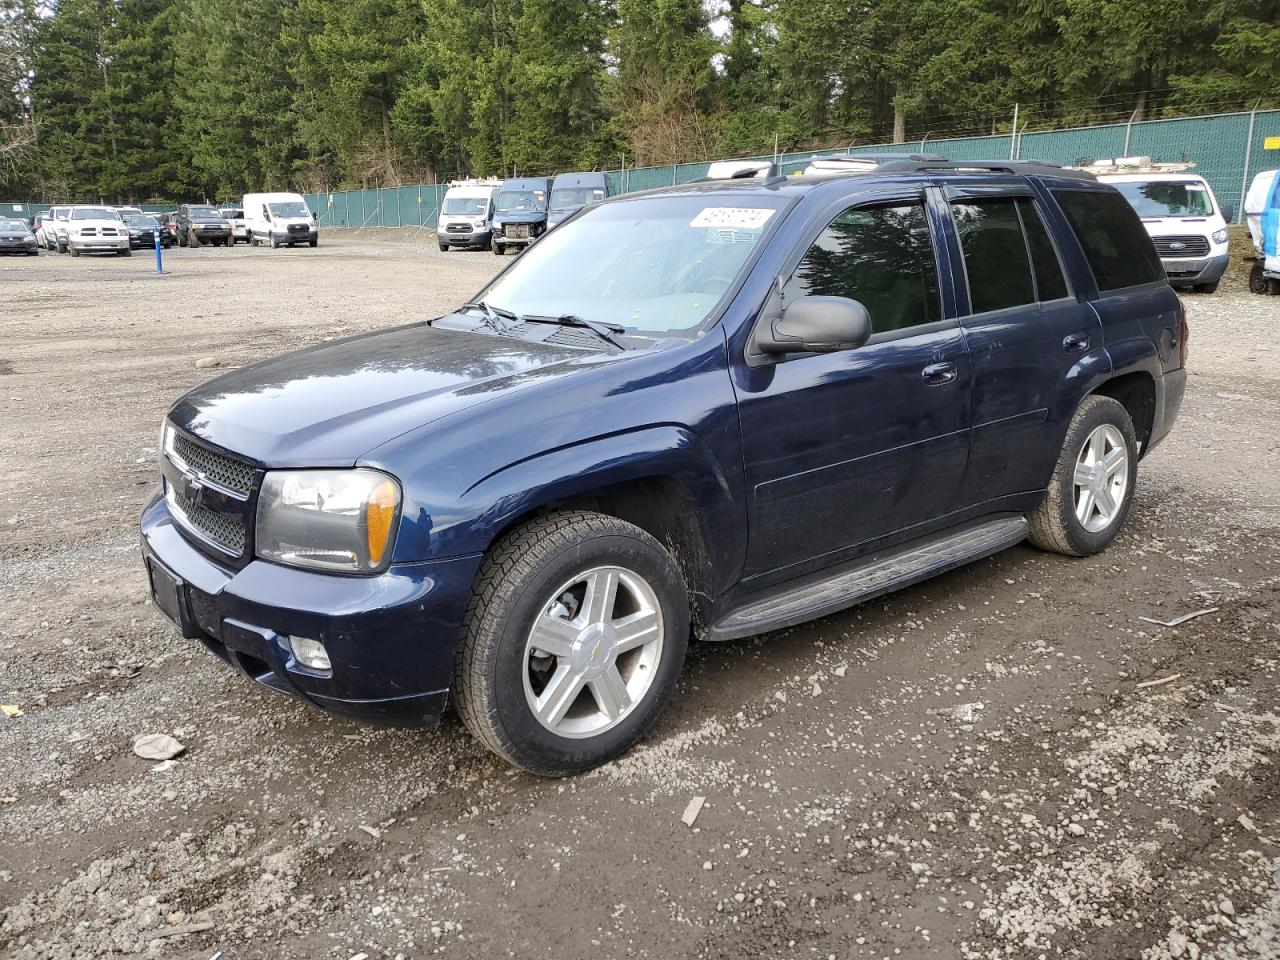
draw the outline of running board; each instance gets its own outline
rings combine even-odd
[[[842,610],[1016,545],[1025,538],[1028,524],[1023,516],[999,518],[933,537],[845,565],[747,597],[708,630],[708,640],[729,640],[782,629]]]

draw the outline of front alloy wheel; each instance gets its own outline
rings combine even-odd
[[[625,719],[644,698],[652,686],[662,653],[663,627],[661,608],[652,586],[640,575],[620,567],[608,566],[585,570],[557,588],[531,628],[525,647],[524,689],[527,704],[541,725],[558,736],[578,738],[599,735]]]
[[[619,518],[597,512],[567,511],[548,514],[511,531],[491,547],[477,578],[463,636],[456,654],[452,691],[457,712],[475,738],[508,761],[534,774],[560,776],[581,772],[611,760],[631,747],[656,719],[675,684],[684,659],[689,633],[689,602],[683,578],[671,554],[647,532]]]

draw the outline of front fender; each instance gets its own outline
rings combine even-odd
[[[519,518],[553,503],[586,494],[616,484],[655,478],[670,478],[681,484],[693,501],[709,555],[717,560],[712,566],[712,591],[717,592],[736,577],[746,550],[746,508],[740,476],[723,465],[709,446],[689,428],[676,424],[662,424],[602,437],[541,454],[508,466],[480,480],[465,492],[456,508],[476,518],[452,536],[447,550],[453,555],[483,551]]]

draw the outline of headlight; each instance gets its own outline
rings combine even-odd
[[[263,481],[257,509],[256,538],[258,556],[295,566],[354,573],[372,573],[385,569],[390,560],[400,508],[400,485],[385,473],[367,469],[348,470],[285,470],[268,472]]]
[[[1214,243],[1226,243],[1228,239],[1228,230],[1224,228],[1214,232],[1211,237]]]
[[[484,228],[486,221],[482,219],[474,221],[473,226],[477,228]]]

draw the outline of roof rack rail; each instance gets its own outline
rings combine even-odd
[[[1045,161],[1033,160],[959,160],[937,161],[894,160],[878,165],[876,172],[949,172],[978,171],[1002,173],[1051,175],[1072,179],[1095,180],[1094,175],[1085,171],[1067,168]]]

